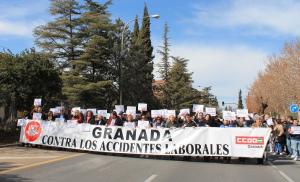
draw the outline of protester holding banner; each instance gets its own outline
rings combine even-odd
[[[298,120],[294,120],[292,125],[289,127],[288,132],[290,133],[291,143],[292,154],[291,158],[296,161],[298,160],[298,156],[300,152],[300,133],[298,127],[300,127],[299,122],[298,124]],[[297,129],[297,133],[296,131]]]
[[[220,126],[216,121],[210,114],[206,114],[205,116],[205,120],[208,126],[211,127],[219,127]]]
[[[166,126],[164,127],[168,128],[172,128],[181,127],[177,121],[175,116],[174,115],[170,115],[168,118],[167,123],[166,121]]]
[[[136,123],[134,119],[132,114],[127,114],[127,118],[123,125],[125,127],[132,128],[130,129],[135,129],[136,127]]]
[[[106,125],[107,126],[123,126],[123,122],[122,121],[119,117],[116,111],[113,111],[110,116],[110,117],[107,122]]]
[[[59,112],[56,116],[55,114],[55,118],[57,118],[65,120],[65,121],[69,119],[68,115],[64,108],[65,107],[59,107]]]
[[[54,115],[52,111],[49,111],[47,115],[47,121],[55,121]]]
[[[202,126],[204,122],[205,118],[203,112],[200,112],[196,113],[195,117],[195,121],[197,125],[198,126]]]
[[[95,119],[92,111],[90,110],[89,110],[86,112],[85,123],[93,124],[97,124],[95,122]]]
[[[286,149],[288,154],[291,155],[292,155],[291,141],[291,137],[289,131],[288,131],[292,124],[293,124],[293,120],[291,119],[294,119],[290,116],[284,121],[286,121],[284,127],[286,139]]]
[[[152,127],[156,128],[160,128],[165,127],[166,123],[162,118],[162,117],[159,116],[155,118],[152,124]]]
[[[146,115],[142,114],[144,115],[141,115],[141,119],[139,121],[138,119],[137,127],[142,129],[146,129],[151,127],[151,125]]]
[[[273,130],[275,145],[275,150],[274,150],[276,154],[284,155],[283,154],[283,145],[285,138],[284,132],[284,128],[280,119],[278,119],[275,121],[275,125],[273,129]]]
[[[98,125],[106,125],[106,121],[107,122],[105,117],[101,114],[98,114],[95,119],[95,123]]]
[[[185,124],[184,122],[183,127],[197,127],[197,126],[196,122],[195,122],[190,114],[186,114],[185,116],[186,120],[185,118]]]
[[[76,110],[72,118],[72,120],[78,121],[77,122],[78,124],[83,123],[84,119],[84,117],[82,113],[78,110]]]

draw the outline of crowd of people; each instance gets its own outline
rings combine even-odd
[[[255,128],[260,127],[268,127],[272,129],[271,136],[267,147],[269,152],[274,155],[287,155],[294,160],[298,160],[300,149],[300,134],[293,134],[291,130],[292,126],[299,126],[298,120],[294,119],[290,116],[285,118],[271,118],[269,114],[262,115],[254,114],[253,117],[238,117],[234,120],[224,120],[217,116],[212,116],[203,112],[179,114],[177,117],[175,115],[151,117],[151,112],[142,112],[135,114],[129,114],[122,112],[118,113],[114,111],[110,113],[109,117],[102,114],[94,114],[90,109],[84,114],[79,110],[72,111],[67,111],[62,108],[59,113],[54,113],[51,111],[44,113],[41,107],[35,107],[30,113],[24,115],[24,119],[32,119],[34,113],[41,113],[41,119],[43,120],[55,122],[57,119],[61,119],[65,121],[70,120],[79,123],[88,123],[94,125],[117,126],[122,126],[132,128],[173,128],[196,127],[218,127],[222,128],[237,127],[251,127]],[[225,159],[229,162],[230,158]]]

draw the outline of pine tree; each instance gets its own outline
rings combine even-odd
[[[242,91],[240,88],[238,98],[238,109],[244,109],[242,98]]]
[[[189,103],[193,98],[192,93],[192,73],[189,73],[187,69],[187,64],[188,60],[183,58],[177,57],[173,57],[174,64],[170,70],[168,77],[168,82],[166,82],[165,87],[166,91],[169,93],[170,97],[167,105],[168,107],[173,109],[177,109],[177,110],[184,107],[190,107]]]
[[[77,60],[81,52],[81,42],[78,36],[78,32],[80,25],[80,20],[79,22],[80,14],[80,7],[79,3],[75,0],[52,0],[50,10],[51,15],[55,17],[54,21],[49,22],[45,25],[38,26],[34,31],[34,34],[36,38],[35,42],[44,52],[48,53],[57,65],[62,69],[66,68],[70,68],[71,61]]]
[[[92,0],[86,0],[82,8],[82,13],[80,17],[80,25],[79,36],[81,40],[83,49],[82,53],[77,60],[71,62],[74,69],[70,72],[67,72],[63,74],[64,87],[63,92],[71,106],[98,107],[106,106],[109,108],[113,101],[112,97],[116,98],[116,90],[113,84],[114,80],[112,80],[114,72],[111,66],[111,60],[110,60],[113,48],[112,40],[110,34],[113,30],[113,26],[110,20],[110,16],[107,9],[111,2],[109,1],[103,4],[98,3]]]
[[[167,81],[169,69],[170,69],[169,55],[170,47],[168,34],[169,32],[169,28],[167,23],[165,23],[164,27],[163,42],[163,46],[160,46],[160,50],[158,50],[158,52],[161,56],[161,62],[158,64],[160,77],[164,80]]]
[[[107,9],[110,4],[110,0],[104,4],[97,3],[92,0],[86,0],[83,8],[85,11],[80,18],[81,25],[80,34],[83,46],[83,54],[80,55],[79,59],[73,62],[74,67],[78,69],[74,70],[85,77],[90,81],[93,82],[109,79],[110,71],[110,65],[109,58],[111,54],[111,50],[112,46],[111,41],[109,35],[113,28],[110,18],[110,16]]]

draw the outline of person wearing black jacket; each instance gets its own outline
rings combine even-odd
[[[123,122],[118,116],[116,112],[117,111],[113,111],[111,114],[111,115],[107,123],[105,124],[108,126],[123,126]]]
[[[99,125],[106,125],[107,120],[104,118],[105,117],[101,115],[97,115],[95,119],[96,124]]]
[[[220,126],[210,114],[206,114],[205,117],[205,125],[209,126],[210,127],[219,127]]]
[[[184,117],[186,118],[185,124],[184,122],[183,127],[197,127],[197,126],[196,122],[195,122],[190,114],[188,114]]]

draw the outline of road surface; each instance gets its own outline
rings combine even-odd
[[[231,164],[225,164],[216,159],[209,162],[205,162],[201,159],[195,159],[192,161],[188,161],[164,159],[154,159],[135,157],[122,156],[102,155],[91,153],[81,153],[61,151],[56,151],[50,154],[48,149],[31,149],[30,153],[32,154],[38,151],[39,155],[36,155],[40,161],[20,166],[13,166],[4,170],[5,165],[9,165],[2,160],[9,160],[8,156],[0,158],[0,169],[2,165],[2,171],[0,170],[0,182],[10,182],[14,181],[23,182],[85,182],[93,181],[114,182],[123,181],[121,182],[161,181],[184,182],[193,181],[202,181],[217,182],[221,181],[236,182],[248,181],[251,182],[280,182],[285,181],[292,182],[296,182],[300,181],[299,169],[300,167],[300,161],[287,160],[285,157],[277,158],[271,162],[269,162],[265,165],[256,165],[254,160],[249,161],[244,164],[240,163],[238,160],[234,159]],[[55,159],[42,158],[43,150],[46,156],[57,156]],[[33,159],[27,157],[28,161],[33,161]],[[58,156],[61,152],[64,156]],[[21,160],[21,155],[17,160]]]

